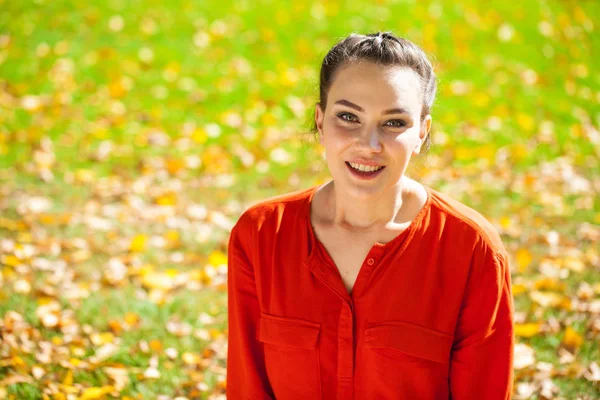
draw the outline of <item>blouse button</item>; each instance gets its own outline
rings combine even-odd
[[[375,263],[375,260],[373,258],[369,258],[367,261],[367,264],[371,266]]]

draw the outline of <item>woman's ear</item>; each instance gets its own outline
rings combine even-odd
[[[315,125],[317,129],[318,133],[319,143],[323,144],[323,128],[324,112],[321,107],[320,103],[316,103],[315,108]]]
[[[427,115],[423,122],[421,123],[421,127],[419,135],[419,140],[413,152],[416,155],[420,153],[420,151],[421,147],[428,135],[431,128],[432,120],[432,119],[431,115]]]

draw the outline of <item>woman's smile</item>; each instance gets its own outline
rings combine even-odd
[[[345,163],[352,176],[362,180],[370,180],[375,178],[381,174],[385,168],[385,166],[375,166],[348,162],[346,161]]]

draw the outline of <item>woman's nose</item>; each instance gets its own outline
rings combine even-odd
[[[367,127],[361,134],[359,141],[362,147],[364,147],[371,151],[377,151],[377,152],[381,150],[380,136],[380,132],[378,131],[377,127]]]

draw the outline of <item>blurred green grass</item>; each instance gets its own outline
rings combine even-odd
[[[211,345],[193,338],[183,343],[164,328],[171,317],[201,328],[196,316],[204,310],[222,322],[226,316],[224,287],[180,288],[169,293],[165,302],[153,303],[150,290],[133,277],[118,287],[98,279],[108,259],[130,257],[112,244],[137,234],[156,235],[164,233],[169,218],[137,221],[116,219],[111,231],[95,231],[77,221],[45,225],[43,216],[19,212],[19,205],[32,196],[51,198],[50,216],[100,214],[95,205],[155,204],[165,194],[152,188],[175,187],[175,216],[186,220],[185,206],[202,204],[209,216],[194,224],[211,225],[209,235],[171,221],[181,238],[178,249],[149,248],[133,256],[131,265],[150,263],[159,270],[204,271],[212,255],[224,252],[228,230],[217,227],[220,213],[233,222],[245,206],[264,197],[320,183],[328,176],[318,147],[309,139],[311,108],[317,100],[318,68],[323,55],[337,40],[353,31],[365,33],[388,29],[421,45],[434,61],[439,80],[439,95],[433,110],[433,148],[427,156],[414,161],[410,174],[480,210],[499,227],[510,254],[527,249],[533,258],[528,264],[512,259],[514,282],[532,286],[546,275],[540,266],[548,259],[562,266],[561,256],[553,256],[546,239],[550,231],[559,233],[564,254],[575,249],[585,269],[560,279],[567,284],[563,296],[577,300],[583,284],[598,282],[598,241],[581,239],[581,224],[600,225],[600,143],[598,138],[600,90],[599,34],[600,4],[594,1],[455,2],[447,1],[377,1],[367,6],[364,2],[122,1],[93,2],[0,0],[0,216],[11,221],[25,221],[24,229],[12,230],[0,225],[0,236],[20,244],[34,244],[43,237],[67,241],[77,237],[93,244],[91,257],[80,261],[67,258],[76,283],[99,282],[101,289],[78,304],[58,293],[64,309],[73,309],[77,320],[99,332],[106,331],[110,320],[122,318],[127,311],[135,312],[148,325],[115,335],[123,339],[111,361],[134,371],[147,367],[152,354],[135,351],[134,346],[149,335],[181,352],[208,349]],[[575,357],[583,369],[599,358],[597,314],[550,307],[541,310],[526,293],[515,295],[516,310],[524,321],[544,323],[553,317],[561,321],[561,329],[518,340],[533,347],[538,361],[550,362],[558,372],[563,370],[556,350],[564,339],[563,328],[572,323],[585,340]],[[168,357],[159,351],[161,379],[144,379],[132,371],[129,384],[119,395],[143,398],[164,396],[201,396],[193,388],[201,378],[211,388],[201,392],[202,399],[223,396],[222,370],[205,369],[202,378],[190,373],[179,356],[168,369]],[[0,316],[16,310],[46,339],[63,334],[44,327],[35,313],[41,302],[38,291],[47,279],[47,272],[28,271],[32,292],[17,294],[14,283],[20,278],[13,267],[0,260],[6,289],[0,301]],[[555,398],[598,398],[598,383],[560,373],[551,378],[558,387]],[[48,374],[33,383],[7,384],[7,395],[38,399],[51,380],[64,381],[66,369],[54,364]],[[76,372],[74,381],[84,386],[102,386],[112,382],[99,370]],[[537,384],[533,368],[518,371],[516,384]],[[28,375],[30,368],[0,367],[0,381],[17,373]],[[200,257],[196,264],[170,260],[176,252]],[[225,360],[216,356],[210,362],[223,369]],[[580,178],[588,184],[586,191],[573,184]],[[29,367],[36,361],[29,355],[21,354]],[[42,247],[37,256],[52,258]],[[146,179],[145,189],[133,189]],[[539,389],[531,398],[542,398]]]

